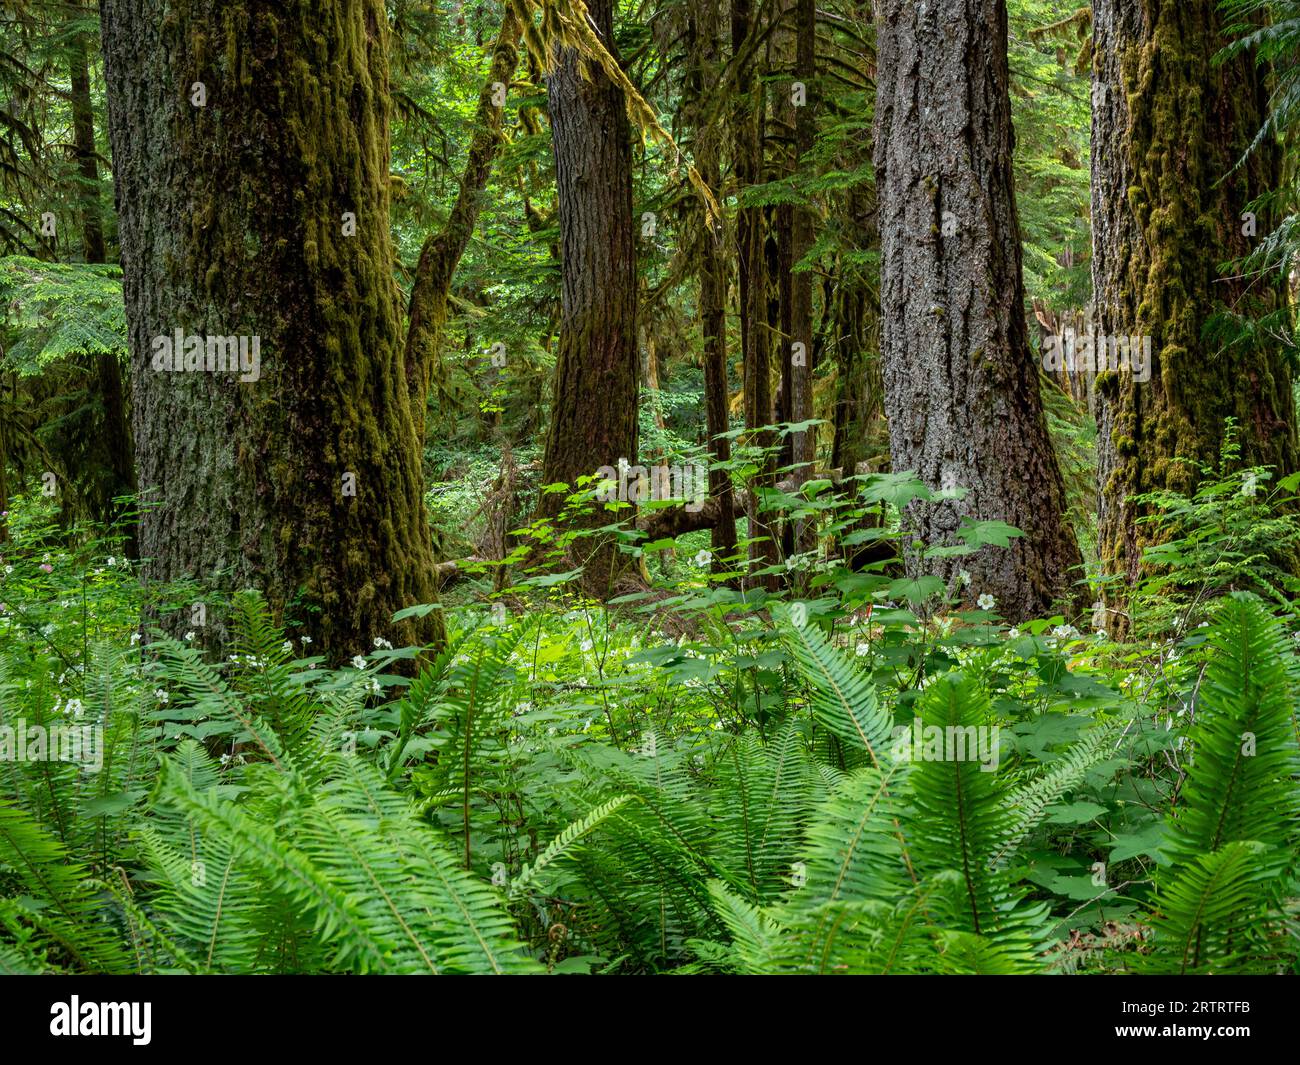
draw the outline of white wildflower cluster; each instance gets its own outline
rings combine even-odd
[[[65,704],[61,698],[56,700],[52,710],[53,713],[61,713],[65,716],[69,716],[77,718],[83,717],[84,709],[82,701],[76,698],[69,698]]]
[[[1066,641],[1077,639],[1080,635],[1080,631],[1071,624],[1055,626],[1051,631],[1051,635],[1055,640]]]

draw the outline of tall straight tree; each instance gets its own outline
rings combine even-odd
[[[82,468],[81,491],[91,517],[105,525],[121,518],[113,499],[133,494],[136,489],[125,385],[116,352],[101,352],[93,356],[91,370],[96,408],[89,421],[77,417],[70,429],[81,438],[78,459]],[[69,5],[66,54],[70,89],[69,98],[73,122],[73,153],[75,158],[83,256],[85,263],[105,263],[107,259],[100,191],[94,108],[92,102],[89,54],[94,42],[94,8],[78,3]],[[130,535],[127,544],[128,554],[136,554],[135,536]]]
[[[697,233],[697,269],[699,277],[699,306],[702,335],[706,425],[713,467],[710,471],[710,496],[718,500],[719,515],[711,531],[714,571],[729,570],[736,545],[735,503],[729,470],[721,468],[731,460],[730,429],[726,318],[728,270],[721,221],[706,218]],[[711,189],[721,188],[721,152],[719,124],[709,120],[707,87],[715,85],[720,71],[720,15],[716,7],[704,5],[690,12],[688,26],[690,72],[688,77],[689,105],[694,128],[694,153],[702,181]]]
[[[197,0],[179,7],[161,0],[102,0],[104,50],[126,301],[133,357],[134,419],[140,491],[154,505],[142,515],[140,543],[146,580],[157,582],[189,577],[220,591],[259,586],[276,611],[296,617],[326,655],[335,659],[365,652],[377,636],[405,642],[439,638],[437,613],[393,624],[394,611],[436,598],[416,430],[404,371],[400,305],[389,233],[389,133],[388,24],[381,0],[305,0],[290,6],[256,0]],[[239,337],[260,355],[251,373],[208,369],[206,354],[223,355],[221,339]],[[182,371],[166,370],[164,337],[185,336]],[[187,609],[166,621],[173,630],[191,627],[204,613]],[[221,642],[221,618],[208,610],[213,642]]]
[[[547,78],[557,190],[562,262],[562,312],[555,371],[551,423],[545,446],[543,483],[575,485],[580,476],[592,476],[601,466],[635,465],[638,443],[637,408],[640,373],[637,340],[637,292],[631,171],[632,149],[624,93],[594,61],[583,64],[575,48],[558,46],[553,69]],[[608,540],[583,548],[585,585],[598,595],[608,592],[625,559]],[[586,10],[607,51],[617,60],[613,37],[613,0],[590,0]],[[538,513],[555,515],[563,496],[544,493]],[[596,520],[605,525],[611,516],[597,513]]]
[[[771,331],[769,320],[765,218],[761,206],[743,206],[737,212],[738,311],[742,346],[745,426],[756,431],[773,422],[774,410],[771,382]],[[756,11],[751,0],[731,0],[731,38],[736,85],[736,102],[732,112],[733,134],[733,166],[738,192],[763,182],[764,162],[763,138],[766,121],[766,92],[759,73],[761,44],[764,39],[763,4]],[[747,509],[751,562],[767,567],[777,560],[776,532],[769,517],[758,512],[758,492],[751,492]],[[772,464],[768,462],[754,479],[757,486],[770,485],[774,479]],[[768,447],[772,442],[769,433],[756,432],[753,442]],[[765,575],[759,582],[774,589],[775,578]]]
[[[1150,525],[1138,525],[1133,495],[1164,489],[1190,493],[1200,477],[1195,463],[1216,464],[1228,416],[1237,420],[1243,465],[1273,465],[1280,475],[1297,468],[1297,437],[1290,375],[1277,344],[1223,345],[1214,342],[1213,318],[1224,309],[1265,314],[1279,307],[1277,289],[1259,277],[1219,269],[1220,264],[1248,253],[1255,232],[1265,233],[1263,220],[1251,225],[1251,199],[1279,185],[1279,155],[1269,140],[1236,167],[1263,121],[1267,93],[1249,55],[1216,64],[1212,58],[1225,43],[1217,0],[1095,0],[1092,159],[1094,332],[1102,337],[1150,338],[1151,363],[1137,373],[1109,368],[1096,377],[1100,494],[1099,550],[1106,568],[1131,580],[1139,573],[1142,552],[1153,536]]]
[[[958,567],[971,573],[970,595],[992,594],[1005,617],[1018,619],[1047,612],[1069,589],[1082,558],[1065,514],[1065,490],[1041,405],[1038,370],[1030,350],[1026,327],[1019,232],[1012,174],[1013,135],[1010,115],[1006,0],[884,0],[877,11],[878,67],[875,154],[880,199],[882,356],[894,470],[916,472],[933,491],[965,488],[964,499],[914,503],[909,512],[921,540],[931,547],[955,542],[963,518],[1003,521],[1024,532],[1008,549],[986,548],[967,558],[930,560],[929,567],[952,583]]]
[[[813,276],[806,270],[793,273],[791,288],[791,317],[788,391],[790,420],[798,424],[813,418]],[[796,22],[795,83],[803,86],[804,98],[795,108],[795,137],[796,167],[802,170],[810,166],[815,134],[817,76],[815,43],[816,27],[815,0],[795,0],[793,10]],[[792,461],[795,466],[793,480],[797,486],[809,481],[816,456],[816,428],[797,431],[792,436]],[[802,204],[793,208],[791,262],[796,268],[812,247],[814,235],[814,215],[810,206]],[[794,547],[797,551],[806,552],[816,548],[816,527],[804,519],[795,523]]]

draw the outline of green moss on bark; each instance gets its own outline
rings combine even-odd
[[[1277,154],[1267,145],[1238,170],[1233,169],[1263,119],[1263,90],[1249,57],[1218,65],[1211,58],[1224,43],[1214,0],[1098,0],[1094,7],[1097,38],[1096,77],[1105,90],[1094,116],[1094,173],[1100,199],[1094,199],[1094,253],[1095,327],[1107,335],[1151,335],[1153,354],[1150,381],[1138,382],[1132,373],[1109,371],[1098,376],[1102,518],[1099,540],[1107,569],[1134,579],[1150,534],[1130,498],[1159,488],[1191,493],[1196,486],[1195,464],[1216,462],[1226,419],[1234,416],[1242,427],[1242,464],[1294,469],[1297,461],[1295,414],[1288,376],[1277,352],[1262,348],[1225,354],[1204,339],[1206,323],[1222,309],[1264,312],[1276,308],[1280,293],[1256,279],[1222,279],[1219,265],[1249,250],[1237,222],[1248,201],[1277,183]]]

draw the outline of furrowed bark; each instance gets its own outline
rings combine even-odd
[[[1070,592],[1082,559],[1066,517],[1064,486],[1042,411],[1038,373],[1027,338],[1019,234],[1012,175],[1013,138],[1008,91],[1007,18],[1004,0],[886,0],[880,5],[877,29],[879,68],[875,153],[880,196],[882,348],[893,470],[915,471],[932,490],[965,488],[965,499],[913,504],[908,511],[920,540],[932,547],[955,542],[963,518],[1006,522],[1025,533],[1007,549],[987,547],[965,558],[928,560],[924,566],[951,585],[959,567],[972,575],[969,595],[993,594],[1002,615],[1013,620],[1050,613]],[[908,566],[915,573],[923,563],[913,555]]]
[[[623,93],[595,63],[589,64],[584,78],[576,51],[564,48],[547,80],[557,184],[562,263],[562,310],[554,382],[551,424],[544,453],[543,484],[565,483],[574,491],[579,477],[593,475],[601,466],[616,467],[621,459],[635,466],[638,442],[637,409],[640,372],[637,342],[637,291],[631,179],[631,141]],[[588,540],[581,547],[586,590],[600,596],[607,595],[631,560],[610,542],[594,545]],[[612,0],[594,0],[586,6],[597,31],[614,57]],[[542,494],[538,515],[553,518],[563,504],[563,495]],[[610,516],[598,507],[588,520],[597,525],[608,524]]]
[[[1242,466],[1270,465],[1279,478],[1297,466],[1297,437],[1290,375],[1279,349],[1267,343],[1225,350],[1206,336],[1206,324],[1222,309],[1260,313],[1276,309],[1282,296],[1270,278],[1224,276],[1218,265],[1248,253],[1252,242],[1244,216],[1252,199],[1280,182],[1277,148],[1268,142],[1234,170],[1264,118],[1267,93],[1251,56],[1215,64],[1212,56],[1226,43],[1215,0],[1098,0],[1094,3],[1093,176],[1093,331],[1103,337],[1150,338],[1149,381],[1130,369],[1107,367],[1096,376],[1100,505],[1099,548],[1105,570],[1130,582],[1140,576],[1142,555],[1158,534],[1137,522],[1144,512],[1131,497],[1164,488],[1190,495],[1201,479],[1196,463],[1217,466],[1226,417],[1237,419]],[[1118,604],[1124,597],[1123,586],[1109,596]],[[1121,613],[1109,620],[1122,630],[1125,622]],[[1268,232],[1265,219],[1258,219],[1257,233]]]
[[[206,629],[197,629],[189,606],[158,619],[172,634],[195,628],[208,646],[219,647],[228,635],[219,600],[245,586],[262,589],[275,614],[298,623],[333,662],[369,650],[376,636],[407,644],[441,640],[439,614],[392,623],[395,610],[437,600],[418,444],[403,361],[403,332],[389,231],[389,141],[388,22],[379,0],[304,0],[289,6],[257,0],[102,0],[104,50],[132,365],[134,420],[141,494],[155,505],[143,512],[140,532],[143,577],[152,586],[192,578],[209,604]],[[245,337],[250,362],[255,337],[261,353],[257,373],[154,369],[155,341],[180,330],[184,336]],[[355,215],[355,235],[345,235],[349,215]]]

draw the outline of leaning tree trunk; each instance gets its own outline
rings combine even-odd
[[[593,61],[584,75],[576,50],[562,47],[548,82],[562,255],[562,315],[555,373],[551,424],[545,447],[543,484],[565,483],[576,491],[578,477],[594,475],[600,467],[635,466],[638,441],[637,418],[639,371],[636,268],[632,206],[631,143],[623,93]],[[584,584],[593,594],[607,595],[627,560],[608,539],[577,543],[575,552],[585,561]],[[592,0],[586,7],[607,50],[617,58],[613,42],[613,0]],[[554,517],[565,497],[555,493],[542,495],[538,514]],[[598,507],[589,520],[606,525],[612,516]]]
[[[453,277],[475,227],[485,187],[500,146],[503,106],[501,91],[508,87],[518,63],[518,47],[523,28],[513,8],[507,3],[494,49],[487,80],[479,99],[475,132],[470,144],[457,196],[445,227],[426,239],[420,254],[409,300],[409,323],[405,353],[405,370],[420,440],[424,440],[427,402],[444,332]]]
[[[1278,184],[1278,153],[1266,142],[1241,168],[1233,169],[1264,119],[1265,89],[1249,56],[1216,65],[1212,56],[1225,44],[1216,0],[1094,0],[1093,179],[1093,329],[1101,336],[1151,338],[1151,364],[1137,373],[1107,368],[1096,376],[1100,505],[1099,550],[1106,569],[1131,581],[1139,575],[1142,552],[1154,538],[1132,496],[1160,489],[1192,493],[1201,475],[1195,463],[1217,465],[1226,418],[1236,418],[1243,466],[1270,465],[1282,474],[1295,468],[1297,460],[1295,413],[1289,373],[1275,344],[1223,349],[1206,336],[1206,324],[1225,307],[1244,312],[1277,309],[1278,291],[1266,278],[1222,275],[1218,265],[1250,251],[1250,231],[1265,232],[1262,219],[1253,228],[1246,214],[1250,200]],[[1112,620],[1124,629],[1123,614]]]
[[[1013,137],[1008,89],[1006,0],[883,0],[877,27],[879,66],[875,145],[882,245],[882,353],[894,470],[915,472],[933,491],[964,487],[964,499],[914,504],[909,510],[920,540],[931,548],[956,542],[963,518],[1003,521],[1023,531],[1009,549],[987,547],[965,558],[929,560],[924,567],[954,585],[955,570],[970,572],[969,596],[992,594],[1002,615],[1014,620],[1047,613],[1069,590],[1082,559],[1065,515],[1065,490],[1041,405],[1038,370],[1027,341],[1018,223],[1012,173]]]
[[[104,48],[127,310],[133,359],[134,424],[141,494],[155,504],[142,514],[140,536],[145,578],[155,584],[189,577],[219,595],[250,586],[262,589],[276,613],[301,624],[318,650],[335,660],[368,651],[377,637],[410,643],[441,638],[436,613],[394,624],[393,612],[436,599],[417,438],[404,370],[400,305],[389,233],[389,138],[388,23],[380,0],[305,0],[289,6],[257,0],[195,0],[180,7],[158,0],[102,0]],[[216,369],[168,370],[160,337],[246,338],[246,358],[236,374]],[[162,621],[172,632],[189,628],[200,612],[185,609]],[[219,611],[208,608],[209,643],[221,644],[226,632]],[[213,366],[228,365],[228,349],[217,343]]]

